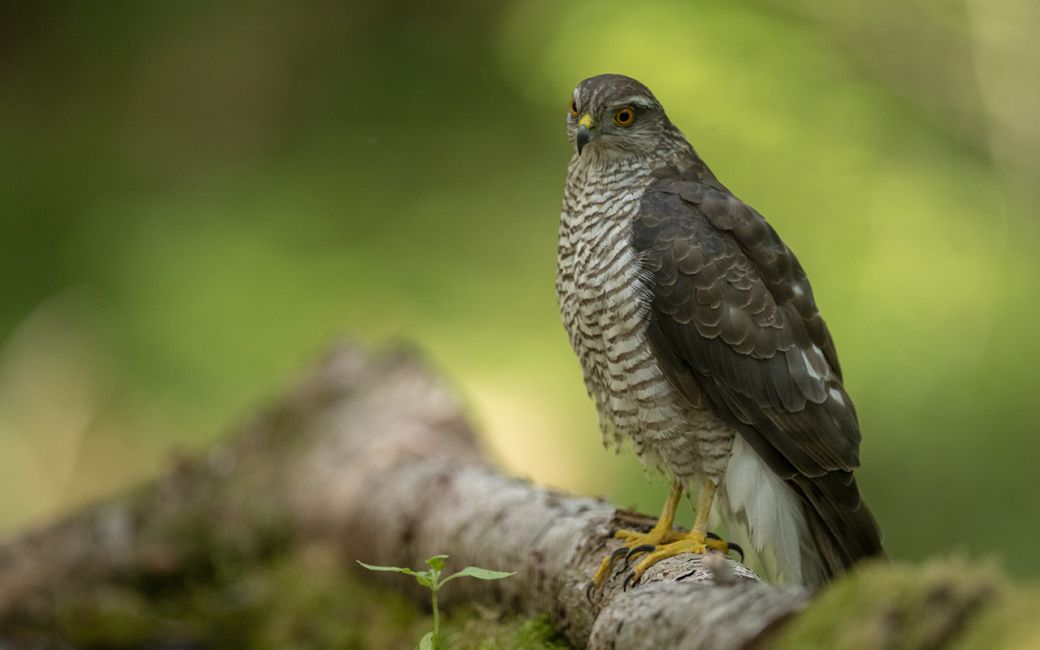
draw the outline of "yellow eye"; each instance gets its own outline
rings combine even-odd
[[[619,126],[625,127],[629,126],[634,122],[635,116],[635,112],[633,108],[626,106],[616,111],[614,115],[614,122]]]
[[[578,111],[576,103],[573,97],[572,97],[569,104],[569,112],[572,117],[578,117]]]

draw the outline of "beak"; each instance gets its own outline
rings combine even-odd
[[[576,134],[576,144],[579,157],[584,147],[594,137],[592,131],[595,127],[595,123],[589,114],[582,115],[578,122],[578,128]]]

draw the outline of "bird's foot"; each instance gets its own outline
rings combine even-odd
[[[648,554],[637,563],[625,580],[625,588],[636,585],[647,570],[659,561],[685,553],[704,554],[711,552],[718,552],[726,554],[730,551],[736,551],[743,561],[743,551],[738,545],[728,543],[712,533],[703,534],[696,531],[692,531],[684,534],[680,534],[680,538],[673,541],[663,543],[655,548],[647,549]]]
[[[652,551],[660,545],[676,542],[684,538],[687,534],[670,528],[661,528],[656,526],[647,532],[622,529],[615,531],[612,536],[617,539],[624,540],[623,544],[608,556],[604,558],[593,577],[590,587],[598,588],[610,573],[615,561],[624,558],[626,567],[632,556],[642,553]]]

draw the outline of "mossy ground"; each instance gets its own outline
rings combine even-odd
[[[777,650],[906,650],[948,648],[959,650],[1025,650],[1040,647],[1040,595],[1035,588],[1016,585],[992,565],[972,565],[960,559],[936,559],[922,566],[880,563],[864,565],[828,587],[814,600],[812,606],[780,630],[769,646]]]
[[[157,647],[280,650],[318,650],[341,649],[358,650],[411,649],[432,626],[430,615],[399,594],[364,583],[344,570],[328,553],[313,551],[278,557],[248,570],[226,569],[218,580],[172,579],[163,582],[112,584],[80,590],[72,589],[63,594],[51,620],[27,621],[9,634],[45,647],[69,644],[78,648],[132,648]],[[449,611],[443,622],[443,647],[455,650],[503,650],[566,649],[545,618],[526,618],[471,605]]]
[[[16,647],[108,649],[141,648],[299,650],[360,650],[411,649],[432,626],[430,614],[394,589],[378,587],[351,571],[329,549],[282,550],[255,564],[215,561],[208,567],[117,580],[89,587],[69,586],[45,614],[7,623],[2,635]],[[1040,647],[1040,593],[1035,588],[1014,584],[993,567],[973,566],[958,560],[937,560],[920,567],[882,563],[864,566],[824,590],[807,610],[777,631],[763,647],[779,650],[952,648],[956,650],[1027,649]],[[565,650],[569,647],[554,631],[545,617],[530,618],[471,604],[450,609],[443,620],[443,650]]]

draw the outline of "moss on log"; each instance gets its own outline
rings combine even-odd
[[[1028,648],[1040,638],[1037,594],[1011,584],[994,569],[945,560],[917,568],[879,564],[864,567],[814,597],[803,589],[763,585],[748,568],[719,556],[670,558],[651,569],[637,589],[622,592],[623,572],[614,576],[589,601],[583,587],[605,551],[617,544],[607,534],[615,525],[649,525],[652,519],[596,500],[566,496],[500,475],[484,461],[456,398],[409,353],[400,351],[373,357],[349,345],[333,353],[284,396],[239,431],[202,455],[178,458],[159,479],[0,545],[0,644],[6,647],[359,648],[411,647],[430,624],[421,607],[426,595],[399,575],[364,576],[352,569],[354,560],[417,567],[428,554],[450,552],[452,568],[472,564],[518,572],[505,582],[455,581],[446,592],[447,634],[453,647],[538,648],[586,647],[597,648]]]

